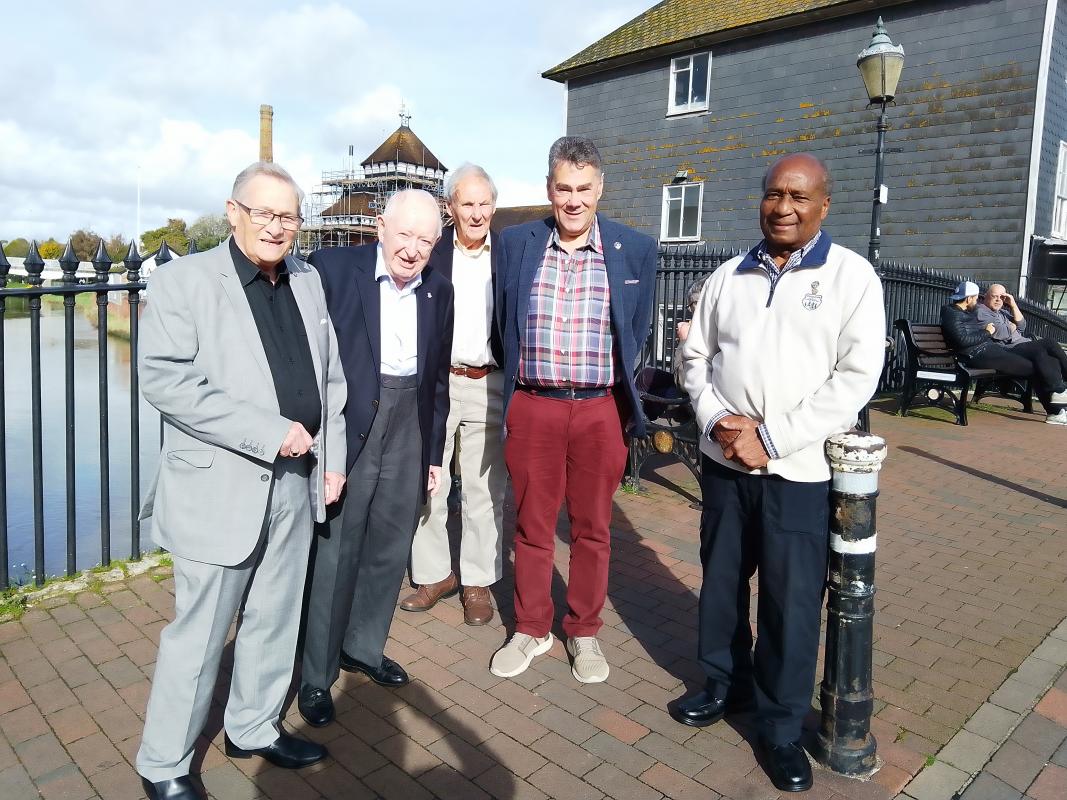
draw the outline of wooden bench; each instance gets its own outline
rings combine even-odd
[[[910,409],[923,406],[941,407],[951,412],[959,425],[967,426],[967,402],[971,384],[975,384],[973,401],[987,395],[995,394],[1017,400],[1028,414],[1033,410],[1032,381],[1008,376],[991,369],[982,369],[969,366],[959,361],[946,343],[940,324],[917,324],[905,319],[895,321],[894,326],[901,334],[906,348],[906,358],[898,413],[904,417]],[[924,399],[918,400],[921,392]]]

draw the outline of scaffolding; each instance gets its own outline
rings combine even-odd
[[[444,215],[444,181],[447,170],[409,128],[410,115],[401,111],[401,126],[369,156],[357,166],[351,145],[342,169],[322,171],[320,184],[305,198],[304,213],[305,223],[300,234],[300,247],[306,253],[318,248],[355,245],[376,241],[376,217],[384,207],[389,196],[402,189],[422,189],[431,193],[438,201]]]

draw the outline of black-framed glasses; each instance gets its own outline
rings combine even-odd
[[[284,230],[291,231],[298,231],[304,220],[300,215],[278,214],[265,209],[251,208],[236,200],[231,198],[235,204],[247,213],[252,223],[259,226],[264,227],[272,223],[275,218],[279,219]]]

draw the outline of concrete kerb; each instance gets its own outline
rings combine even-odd
[[[1067,666],[1067,618],[1064,618],[1048,636],[998,688],[937,755],[936,761],[919,772],[904,788],[897,800],[957,800],[1012,733],[1033,709]]]
[[[142,556],[139,560],[112,562],[115,566],[105,569],[96,567],[84,570],[74,577],[52,580],[41,588],[22,587],[4,598],[7,602],[18,601],[25,610],[56,596],[79,593],[91,589],[96,583],[108,584],[126,580],[146,573],[161,566],[170,565],[170,556],[167,552],[159,551]],[[17,614],[7,613],[0,613],[0,623],[16,618]]]

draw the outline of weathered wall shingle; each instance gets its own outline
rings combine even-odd
[[[705,183],[701,238],[715,244],[747,244],[758,238],[757,212],[760,179],[767,166],[780,155],[809,149],[832,164],[836,187],[827,228],[838,242],[866,254],[873,188],[876,111],[866,109],[866,98],[855,62],[857,53],[869,43],[878,12],[839,18],[717,46],[712,55],[711,113],[668,118],[669,57],[569,81],[568,133],[591,136],[603,150],[607,186],[601,206],[606,213],[659,237],[662,189],[681,168]],[[1045,0],[990,0],[960,3],[941,0],[890,7],[882,11],[891,38],[905,47],[906,59],[896,107],[891,107],[887,147],[902,149],[885,157],[889,202],[882,212],[882,258],[899,258],[1016,285],[1020,263],[1037,71],[1045,9]]]

